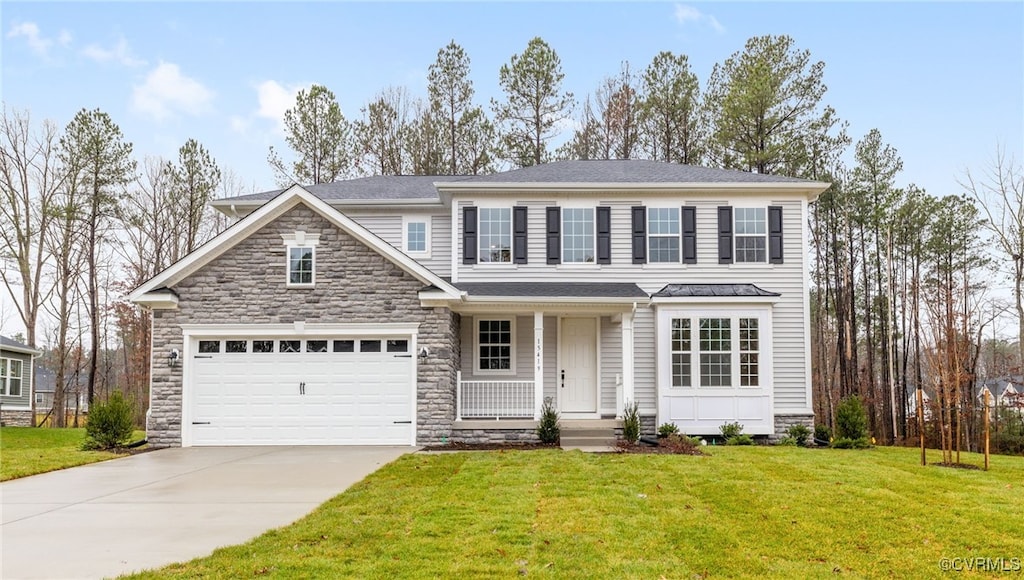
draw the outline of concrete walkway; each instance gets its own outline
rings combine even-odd
[[[218,547],[241,543],[265,531],[291,523],[393,459],[416,449],[412,447],[214,447],[161,450],[0,483],[0,557],[0,577],[6,580],[27,579],[102,578],[204,556]]]

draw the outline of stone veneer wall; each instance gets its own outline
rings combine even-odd
[[[815,424],[813,415],[776,415],[774,421],[774,435],[770,436],[770,440],[776,440],[786,436],[786,432],[788,428],[794,425],[801,424],[810,428],[813,432]]]
[[[0,410],[0,422],[5,426],[10,426],[29,427],[33,426],[32,415],[32,410]]]
[[[456,372],[460,365],[459,316],[446,308],[423,308],[417,297],[423,283],[300,203],[172,288],[179,294],[179,309],[153,311],[153,360],[164,361],[173,347],[184,353],[181,324],[256,324],[304,322],[311,323],[419,323],[418,347],[428,347],[429,357],[417,359],[417,444],[433,444],[450,435],[454,416]],[[153,364],[148,440],[153,447],[181,446],[182,365]],[[315,253],[316,286],[309,289],[286,288],[285,247],[281,234],[297,231],[321,235]]]
[[[535,428],[529,429],[525,428],[509,429],[493,428],[495,429],[457,429],[452,431],[451,438],[452,442],[471,444],[506,443],[540,443]]]

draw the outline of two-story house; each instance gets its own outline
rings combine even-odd
[[[220,235],[134,291],[129,298],[153,311],[153,362],[149,438],[154,445],[293,444],[432,444],[445,441],[531,438],[544,400],[553,401],[564,422],[620,419],[625,406],[636,401],[647,433],[670,421],[690,435],[716,434],[721,424],[738,420],[749,434],[775,435],[794,423],[812,424],[808,293],[807,207],[830,184],[791,178],[646,161],[565,161],[483,176],[377,176],[219,200],[212,205],[239,221]]]

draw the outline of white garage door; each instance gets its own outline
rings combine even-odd
[[[414,386],[414,362],[410,338],[239,338],[193,339],[190,366],[190,416],[186,419],[192,445],[408,445],[413,443]]]

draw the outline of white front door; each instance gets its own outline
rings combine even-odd
[[[561,321],[560,350],[560,410],[565,413],[596,413],[597,406],[597,320],[593,318],[566,318]]]

